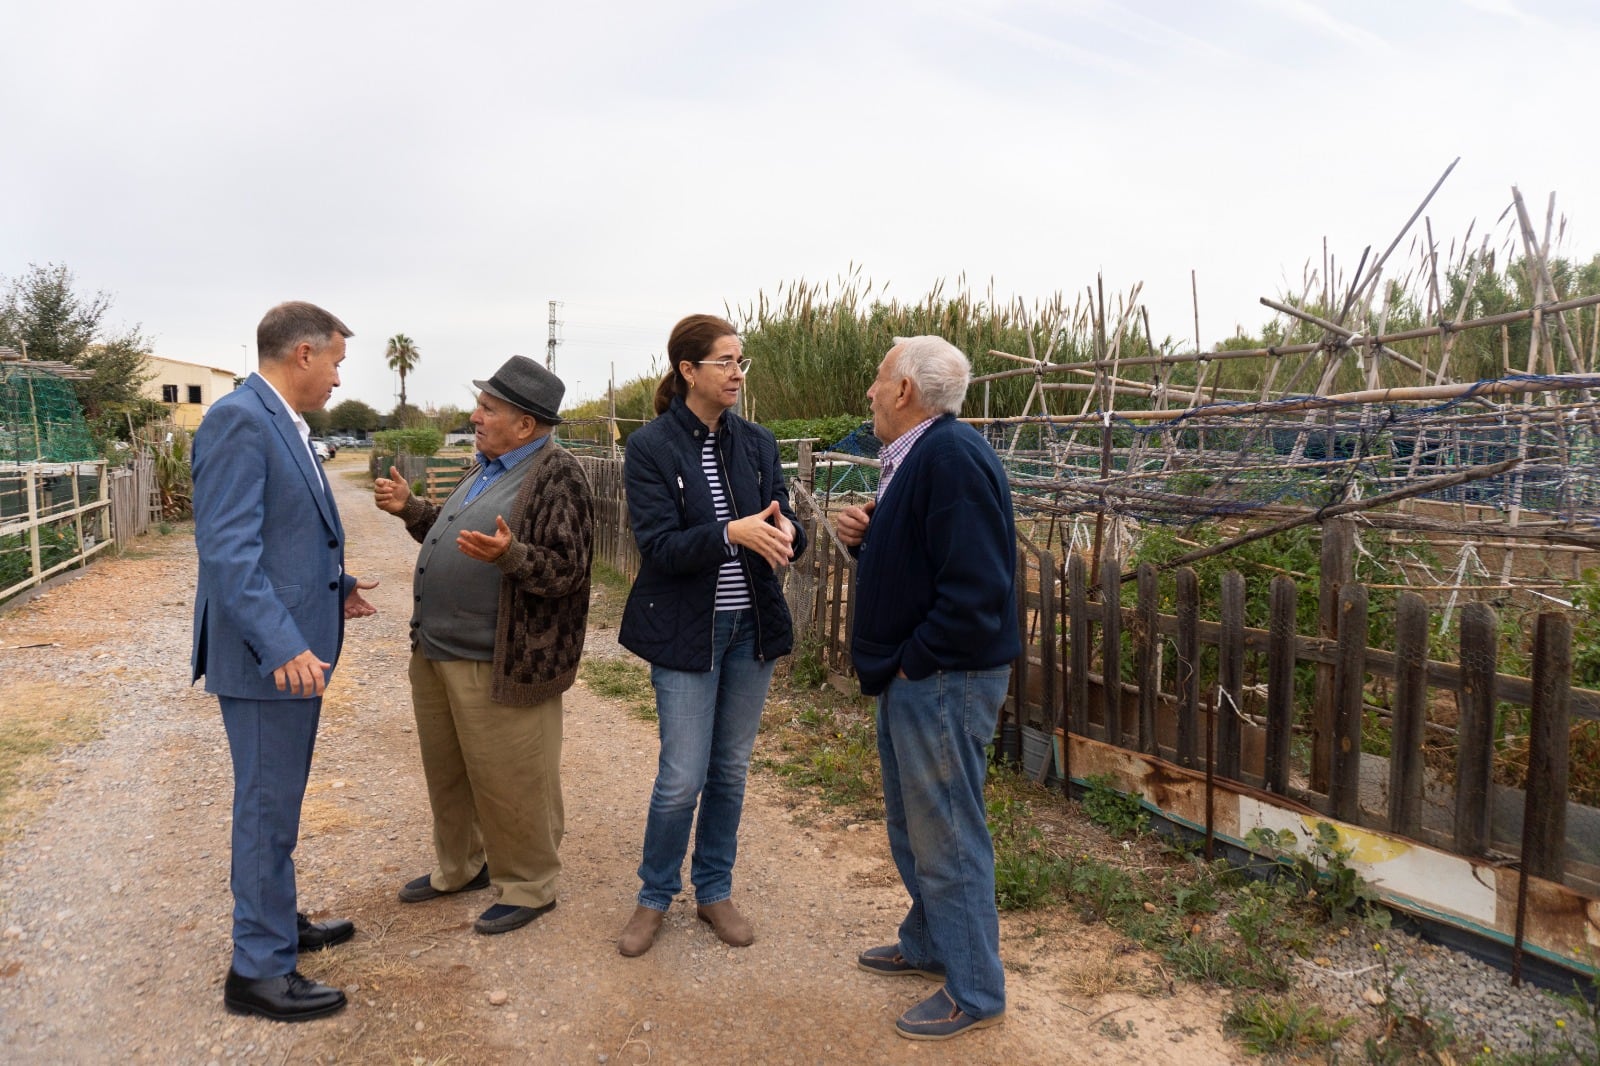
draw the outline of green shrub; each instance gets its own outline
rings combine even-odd
[[[26,534],[0,537],[0,588],[6,588],[29,577],[32,572],[31,542]],[[41,568],[46,570],[75,555],[79,549],[76,531],[70,522],[58,522],[39,526]]]
[[[815,438],[818,442],[813,445],[813,453],[827,450],[861,426],[865,420],[861,414],[845,414],[825,417],[772,420],[764,423],[779,441]],[[794,444],[780,445],[782,459],[788,463],[798,459],[798,446]]]
[[[371,435],[376,448],[388,455],[407,454],[420,457],[431,457],[439,451],[444,441],[443,435],[437,428],[428,427],[379,431]]]

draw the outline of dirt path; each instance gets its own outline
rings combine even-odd
[[[291,1026],[227,1015],[220,1004],[229,955],[228,828],[232,776],[215,701],[186,683],[195,552],[188,531],[150,537],[125,559],[107,560],[0,618],[0,704],[99,709],[104,736],[39,767],[15,834],[0,853],[0,1047],[7,1062],[808,1063],[857,1062],[1223,1063],[1248,1060],[1220,1036],[1221,1001],[1192,987],[1154,998],[1124,991],[1085,996],[1084,976],[1142,967],[1109,931],[1038,915],[1004,919],[1010,1007],[1007,1024],[942,1045],[914,1044],[893,1035],[893,1018],[933,986],[873,977],[854,968],[854,953],[891,935],[905,903],[878,823],[835,827],[775,779],[753,775],[741,838],[735,897],[758,926],[755,946],[730,951],[677,900],[655,950],[638,960],[621,959],[612,942],[630,910],[655,753],[654,728],[579,686],[569,693],[563,772],[569,817],[558,908],[527,929],[491,939],[470,931],[487,893],[406,906],[394,899],[398,884],[429,869],[429,826],[403,667],[413,545],[397,522],[373,509],[354,454],[331,467],[352,546],[351,572],[381,578],[378,618],[354,624],[326,705],[297,857],[302,906],[317,916],[350,916],[359,928],[351,944],[302,960],[305,973],[349,990],[352,1008],[328,1020]]]

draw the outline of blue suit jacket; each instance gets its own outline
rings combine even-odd
[[[300,698],[276,689],[272,672],[308,648],[323,661],[336,663],[344,630],[343,601],[356,581],[343,570],[344,532],[334,503],[285,406],[264,379],[253,373],[241,387],[211,405],[195,435],[192,451],[195,526],[199,571],[194,617],[192,664],[194,680],[205,674],[207,691],[223,696],[260,700]]]

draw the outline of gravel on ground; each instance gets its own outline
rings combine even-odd
[[[890,1062],[1184,1064],[1253,1061],[1221,1033],[1228,995],[1165,979],[1154,960],[1105,927],[1046,912],[1002,919],[1010,1001],[1006,1023],[944,1044],[911,1043],[893,1035],[893,1019],[933,986],[860,972],[855,953],[891,938],[906,903],[878,824],[836,819],[770,775],[752,774],[742,831],[735,899],[758,928],[751,948],[727,949],[694,916],[692,898],[676,900],[654,950],[636,960],[619,957],[613,941],[632,908],[646,803],[655,768],[655,728],[579,685],[567,695],[563,777],[568,820],[558,907],[528,927],[499,937],[475,935],[471,920],[493,901],[489,892],[402,905],[395,890],[430,867],[430,827],[405,678],[413,544],[397,521],[374,509],[358,455],[328,465],[350,537],[349,570],[383,582],[371,595],[380,616],[352,623],[325,709],[296,858],[302,910],[356,921],[354,941],[300,960],[307,975],[346,988],[351,1008],[327,1019],[293,1026],[224,1013],[220,987],[229,962],[229,828],[232,771],[215,701],[188,680],[195,561],[192,530],[148,535],[125,557],[103,560],[0,615],[0,687],[6,707],[33,701],[98,716],[101,736],[35,764],[0,851],[0,1045],[13,1063],[772,1063]],[[1427,976],[1432,1001],[1481,1028],[1486,1040],[1511,1040],[1507,1027],[1539,1016],[1549,999],[1490,975],[1482,998],[1458,990],[1451,954],[1421,947],[1408,965]],[[1331,948],[1307,966],[1308,985],[1333,987],[1331,972],[1367,964]],[[588,655],[621,654],[611,632],[593,632]]]

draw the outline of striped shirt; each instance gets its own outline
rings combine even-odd
[[[913,446],[933,423],[937,416],[920,422],[890,443],[884,445],[879,454],[881,466],[878,486],[875,499],[881,500],[889,487],[896,468],[903,462]]]
[[[752,606],[749,588],[737,550],[729,543],[731,559],[720,567],[715,599],[715,611],[746,610]],[[716,517],[719,522],[731,522],[734,517],[724,488],[716,455],[716,432],[708,432],[702,448],[701,464],[713,501]],[[724,539],[728,535],[724,528]]]

